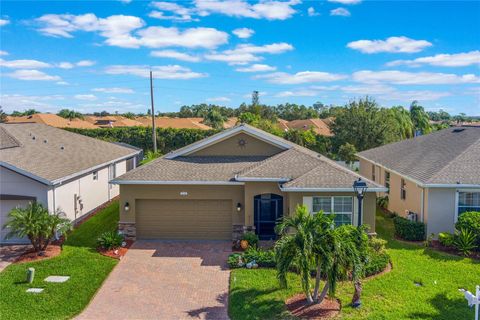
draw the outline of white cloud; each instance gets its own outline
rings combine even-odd
[[[385,101],[404,101],[409,102],[414,100],[423,101],[427,101],[436,100],[440,99],[444,97],[451,96],[451,93],[443,91],[417,90],[409,90],[403,91],[387,85],[377,84],[379,85],[355,85],[345,86],[340,89],[347,93],[362,96],[368,95],[373,96]]]
[[[399,71],[394,70],[390,71],[376,71],[364,70],[353,73],[353,80],[359,82],[376,84],[377,83],[389,83],[407,85],[419,85],[442,84],[450,84],[473,83],[480,83],[480,78],[473,74],[466,74],[462,75],[439,73],[420,72],[416,73]]]
[[[193,72],[188,68],[177,65],[154,66],[152,67],[145,65],[113,65],[106,68],[105,71],[108,74],[115,74],[134,75],[142,77],[149,77],[150,68],[153,72],[154,78],[163,79],[191,79],[205,77],[209,74]]]
[[[330,13],[331,16],[342,16],[347,17],[351,16],[351,15],[350,11],[344,8],[336,8],[331,10]]]
[[[358,4],[362,2],[362,0],[328,0],[328,2],[337,3],[339,3],[345,5],[353,5]]]
[[[183,7],[176,3],[158,1],[160,2],[152,2],[150,5],[161,11],[153,11],[149,14],[150,17],[164,20],[189,21],[193,21],[192,15],[195,14],[195,10],[192,8]],[[166,16],[162,11],[167,11],[172,13],[172,15]]]
[[[73,64],[69,62],[62,62],[57,65],[59,68],[66,69],[70,69],[74,67],[74,64]]]
[[[69,85],[69,83],[65,81],[59,81],[55,83],[58,85]]]
[[[433,44],[425,40],[416,40],[403,36],[399,37],[390,37],[385,40],[360,40],[351,42],[347,44],[347,47],[365,53],[369,54],[382,52],[397,53],[412,53],[419,52],[432,45]]]
[[[263,60],[263,57],[254,54],[278,54],[283,53],[287,51],[293,50],[293,46],[289,44],[285,43],[274,43],[266,45],[257,46],[250,44],[242,44],[235,47],[235,49],[227,50],[219,53],[215,52],[205,55],[206,60],[221,61],[226,62],[233,65],[242,65]]]
[[[321,14],[317,12],[316,12],[314,8],[315,7],[309,7],[307,10],[308,16],[318,16]]]
[[[394,66],[405,65],[413,67],[417,67],[426,64],[434,66],[453,67],[461,67],[473,65],[480,65],[480,51],[476,50],[477,51],[472,51],[463,53],[451,54],[438,54],[433,56],[423,57],[411,60],[397,60],[387,63],[387,66]]]
[[[249,28],[238,28],[234,30],[231,32],[239,38],[244,39],[250,38],[255,32],[255,31]]]
[[[74,98],[78,100],[90,101],[94,101],[98,99],[97,98],[95,95],[91,94],[78,94],[73,96],[75,97]]]
[[[9,54],[7,51],[1,50],[0,51],[0,56],[5,56]]]
[[[0,19],[0,26],[4,26],[10,23],[11,22],[7,19]]]
[[[309,97],[316,96],[318,95],[318,91],[306,89],[298,89],[300,90],[286,91],[282,91],[275,95],[275,97]]]
[[[293,16],[297,11],[291,7],[301,3],[299,0],[281,1],[272,1],[270,0],[262,1],[256,4],[251,4],[246,1],[240,0],[231,0],[227,1],[219,0],[196,0],[195,3],[196,9],[200,16],[206,16],[210,14],[223,14],[228,16],[253,18],[257,19],[278,20],[284,20]]]
[[[58,81],[62,79],[58,76],[52,76],[38,70],[27,69],[23,69],[21,70],[17,70],[11,73],[4,74],[7,76],[16,79],[20,80],[35,81]]]
[[[260,72],[275,71],[276,69],[276,67],[264,64],[254,64],[252,65],[247,67],[237,68],[236,71],[241,72]]]
[[[51,65],[47,63],[41,61],[35,60],[26,59],[16,60],[11,60],[7,61],[7,60],[0,59],[0,67],[12,68],[23,69],[32,69],[43,68],[47,68],[51,67]]]
[[[206,101],[213,102],[227,102],[231,101],[231,99],[227,97],[221,96],[222,97],[217,97],[207,98]]]
[[[185,29],[183,32],[174,27],[169,28],[161,27],[150,27],[137,32],[140,36],[138,45],[143,45],[149,47],[155,48],[176,46],[190,48],[202,48],[213,49],[228,42],[228,33],[212,28],[207,28],[201,27]]]
[[[151,56],[157,57],[168,58],[176,59],[178,60],[190,62],[198,62],[202,59],[200,57],[187,54],[187,53],[180,52],[172,50],[163,50],[159,51],[155,51],[151,52]]]
[[[33,96],[17,94],[0,94],[0,100],[5,112],[11,112],[15,110],[22,110],[26,108],[26,106],[38,109],[40,109],[45,112],[56,112],[58,109],[58,103],[51,104],[52,101],[60,101],[64,100],[64,97],[60,95]]]
[[[149,17],[158,19],[163,20],[170,20],[174,21],[183,22],[198,21],[198,19],[194,19],[189,15],[184,15],[180,16],[176,15],[166,15],[163,13],[165,12],[153,10],[155,11],[151,11],[148,15]]]
[[[76,66],[83,67],[87,67],[92,66],[96,64],[96,62],[91,60],[81,60],[76,63]]]
[[[112,87],[108,88],[95,88],[91,90],[95,92],[108,93],[112,93],[127,94],[131,94],[135,92],[133,89],[127,88],[115,87]]]
[[[278,72],[265,75],[256,76],[257,79],[265,79],[271,83],[284,84],[300,84],[304,83],[325,82],[331,82],[347,78],[345,75],[328,73],[329,72],[308,71],[304,71],[293,74],[286,73],[282,72]]]
[[[125,4],[128,4],[132,2],[132,0],[117,0]]]

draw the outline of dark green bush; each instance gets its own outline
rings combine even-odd
[[[476,242],[479,247],[480,245],[480,212],[470,211],[472,212],[465,212],[459,215],[458,220],[455,226],[456,229],[459,230],[463,229],[472,231],[476,238]]]
[[[247,232],[243,234],[241,239],[244,240],[246,240],[248,243],[249,247],[257,247],[259,241],[259,237],[253,232]]]
[[[244,264],[243,258],[243,254],[239,253],[232,253],[234,254],[230,254],[227,260],[227,265],[228,263],[229,268],[238,268],[243,267],[243,262]]]
[[[275,254],[273,250],[268,250],[258,249],[254,247],[250,247],[245,251],[244,256],[245,262],[247,263],[252,261],[255,260],[259,267],[272,268],[276,266],[275,258]]]
[[[440,243],[444,246],[448,247],[453,246],[454,242],[454,235],[450,233],[446,232],[442,232],[438,234],[438,239]]]
[[[104,249],[108,250],[115,249],[121,246],[124,239],[123,235],[120,234],[116,231],[109,231],[104,233],[97,239],[98,246]]]
[[[366,264],[365,265],[365,276],[369,276],[377,274],[383,271],[387,266],[390,260],[390,258],[387,252],[386,251],[382,251],[378,252],[371,248],[370,247],[368,254],[368,259]]]
[[[463,229],[463,228],[459,230],[458,229],[454,237],[454,241],[453,243],[455,247],[459,252],[465,256],[467,256],[471,254],[473,250],[477,249],[476,242],[476,236],[471,230]]]
[[[375,237],[371,237],[369,240],[368,246],[376,252],[381,253],[385,251],[385,246],[387,242],[386,240],[379,238]]]
[[[405,218],[397,216],[393,219],[395,231],[395,235],[400,238],[405,240],[414,241],[421,241],[425,240],[425,232],[426,228],[424,223],[411,221]]]
[[[386,208],[388,207],[389,199],[388,195],[387,195],[383,197],[378,197],[377,200],[377,205],[381,208],[387,209]]]

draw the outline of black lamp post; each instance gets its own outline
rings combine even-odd
[[[367,189],[367,183],[360,178],[358,180],[354,181],[353,186],[354,191],[357,195],[358,203],[358,226],[361,226],[362,220],[362,201],[364,197],[364,193],[365,193]]]

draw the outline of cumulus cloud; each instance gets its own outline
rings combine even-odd
[[[134,75],[147,78],[151,69],[155,78],[160,79],[191,79],[205,77],[209,74],[194,72],[188,68],[177,65],[154,66],[152,67],[144,65],[114,65],[106,67],[105,71],[108,74],[119,74]]]
[[[222,0],[196,0],[195,3],[196,10],[200,16],[206,16],[212,14],[222,14],[227,16],[249,18],[273,20],[284,20],[293,16],[296,12],[293,6],[300,4],[301,0],[279,1],[261,1],[255,4],[251,4],[246,1],[240,0],[230,0],[226,1]]]
[[[480,51],[476,50],[477,51],[472,51],[463,53],[451,54],[438,54],[433,56],[423,57],[411,60],[397,60],[387,63],[387,66],[395,66],[404,65],[414,67],[418,67],[422,65],[427,65],[447,67],[461,67],[473,65],[480,65]]]
[[[263,60],[263,57],[256,55],[259,54],[278,54],[293,50],[293,46],[289,44],[285,43],[272,43],[274,44],[260,45],[260,46],[249,44],[242,44],[235,47],[235,49],[226,50],[219,53],[215,52],[205,55],[206,60],[221,61],[226,62],[230,64],[236,65],[242,65]]]
[[[333,16],[342,16],[347,17],[351,16],[351,14],[349,10],[340,7],[340,8],[333,9],[330,11],[330,15]]]
[[[276,69],[276,67],[264,64],[254,64],[252,65],[247,67],[237,68],[236,71],[241,72],[260,72],[275,71]]]
[[[364,70],[353,73],[352,77],[354,81],[373,84],[380,83],[388,83],[406,85],[420,85],[443,84],[480,83],[480,78],[473,74],[467,74],[461,75],[440,73],[420,72],[416,73],[399,71],[394,70],[390,71],[376,71]]]
[[[161,50],[159,51],[155,51],[151,52],[151,56],[165,58],[170,58],[183,61],[192,62],[198,62],[202,59],[200,57],[177,51],[173,50]]]
[[[96,62],[91,60],[81,60],[76,63],[76,66],[83,67],[87,67],[92,66],[96,64]]]
[[[161,11],[152,11],[149,15],[150,17],[165,20],[185,21],[184,22],[195,20],[192,17],[193,14],[195,14],[195,9],[191,8],[184,7],[176,3],[159,1],[157,2],[152,2],[150,5]],[[163,11],[171,12],[171,15],[165,15]]]
[[[221,96],[222,97],[217,97],[207,98],[206,101],[213,102],[227,102],[231,101],[231,99],[227,97]]]
[[[239,38],[244,39],[250,38],[255,32],[255,31],[249,28],[238,28],[234,30],[231,32]]]
[[[278,72],[265,75],[256,76],[257,79],[266,79],[268,82],[280,84],[300,84],[304,83],[325,82],[329,82],[341,80],[346,78],[346,76],[341,74],[335,74],[326,72],[312,71],[304,71],[293,74],[286,73],[282,72]]]
[[[0,19],[0,26],[4,26],[10,23],[11,22],[7,19]]]
[[[287,91],[283,91],[276,94],[275,97],[309,97],[316,96],[320,93],[319,92],[315,90],[303,89],[299,89],[297,90]]]
[[[47,68],[51,67],[51,65],[47,63],[41,61],[28,59],[15,60],[11,60],[7,61],[7,60],[0,59],[0,66],[2,67],[20,69],[30,69]]]
[[[41,71],[32,69],[24,69],[20,70],[17,70],[11,73],[4,74],[7,76],[16,79],[20,80],[35,81],[58,81],[62,79],[59,76],[55,76],[49,75]]]
[[[347,44],[347,47],[365,53],[370,54],[383,52],[394,53],[412,53],[419,52],[432,45],[433,44],[425,40],[416,40],[403,36],[399,37],[390,37],[385,40],[360,40],[351,42]]]
[[[90,101],[94,101],[98,99],[97,98],[95,95],[91,94],[78,94],[73,96],[75,97],[74,98],[78,100]]]
[[[40,109],[45,112],[56,112],[58,109],[58,102],[53,101],[61,101],[65,99],[62,95],[52,95],[36,96],[32,95],[10,94],[0,94],[0,101],[2,101],[2,107],[4,107],[4,111],[9,112],[20,109],[24,109],[26,105],[27,106],[38,109]]]
[[[9,54],[7,51],[1,50],[0,51],[0,56],[5,56]]]
[[[91,91],[104,93],[127,94],[131,94],[135,92],[133,89],[127,88],[115,87],[112,87],[108,88],[95,88]]]
[[[321,13],[317,13],[314,8],[315,7],[309,7],[307,10],[308,16],[319,16],[320,14]]]
[[[339,3],[345,5],[353,5],[358,4],[362,2],[362,0],[328,0],[328,2],[337,3]]]
[[[152,48],[169,47],[173,46],[191,48],[202,48],[213,49],[228,42],[228,33],[212,28],[199,27],[186,29],[182,31],[174,27],[169,28],[163,27],[149,27],[138,32],[139,37],[137,44]]]

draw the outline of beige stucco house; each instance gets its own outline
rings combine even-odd
[[[293,213],[297,205],[304,204],[313,212],[335,213],[335,220],[338,224],[357,223],[358,213],[357,203],[352,186],[358,175],[323,156],[273,135],[247,125],[239,125],[180,149],[116,178],[112,182],[120,185],[120,229],[131,238],[153,239],[236,239],[247,230],[254,230],[263,239],[275,238],[274,227],[277,219]],[[387,189],[366,179],[369,188],[363,203],[363,223],[368,224],[373,232],[375,228],[375,210],[376,192]]]
[[[4,239],[9,230],[1,228],[6,221],[10,210],[18,206],[24,206],[32,201],[37,201],[43,204],[51,211],[58,209],[64,212],[70,220],[77,221],[86,216],[96,208],[119,194],[119,186],[108,183],[110,180],[136,167],[136,155],[142,151],[95,139],[42,124],[32,123],[23,124],[0,124],[0,243],[26,242],[25,239]]]
[[[480,211],[480,127],[454,127],[411,139],[398,142],[361,152],[357,155],[360,160],[360,171],[361,175],[383,185],[388,188],[389,192],[381,194],[389,197],[388,209],[405,217],[409,213],[414,213],[418,220],[427,223],[427,234],[443,232],[453,232],[455,223],[462,212],[471,211]]]

